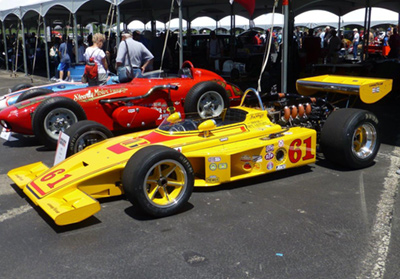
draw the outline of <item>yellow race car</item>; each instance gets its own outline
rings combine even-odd
[[[39,162],[11,170],[8,175],[36,205],[40,206],[58,225],[66,225],[79,222],[91,216],[100,210],[100,205],[97,199],[125,194],[134,206],[155,217],[162,217],[177,213],[189,199],[194,187],[210,187],[233,181],[309,164],[316,161],[318,147],[327,159],[350,168],[362,168],[371,165],[379,149],[380,143],[377,126],[378,121],[375,115],[365,110],[353,109],[337,109],[322,99],[295,94],[271,93],[260,95],[255,89],[248,89],[243,96],[240,106],[227,109],[218,117],[203,119],[189,114],[184,116],[179,113],[172,113],[157,129],[128,134],[96,143],[73,155],[55,166],[50,168]]]

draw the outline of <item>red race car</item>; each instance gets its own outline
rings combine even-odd
[[[231,104],[238,105],[242,92],[238,87],[228,83],[221,77],[213,72],[193,67],[192,62],[186,61],[177,74],[173,75],[157,71],[149,75],[134,79],[128,83],[91,87],[75,90],[70,90],[46,95],[23,101],[0,111],[0,124],[8,131],[28,135],[34,135],[46,146],[52,148],[56,146],[60,131],[63,131],[76,122],[87,119],[101,123],[111,131],[130,129],[142,129],[156,127],[168,116],[171,110],[182,112],[198,112],[203,118],[218,115]]]

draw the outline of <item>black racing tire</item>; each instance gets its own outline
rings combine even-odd
[[[122,181],[123,186],[126,196],[133,206],[154,217],[165,217],[176,213],[186,204],[190,197],[194,186],[194,171],[188,159],[181,153],[173,149],[164,146],[156,145],[152,145],[143,148],[134,154],[129,160],[123,172]]]
[[[229,107],[229,98],[226,91],[222,86],[215,82],[211,81],[204,81],[206,82],[201,82],[193,86],[189,91],[185,99],[184,108],[185,113],[197,112],[202,118],[213,117],[218,116],[222,113],[224,109]]]
[[[86,114],[82,107],[76,102],[71,99],[64,97],[53,97],[44,100],[35,110],[32,117],[32,127],[35,135],[47,148],[54,149],[56,148],[60,130],[64,132],[64,131],[73,124],[79,121],[86,119]]]
[[[332,162],[351,169],[358,169],[370,166],[373,162],[379,150],[380,144],[380,140],[378,128],[378,118],[372,113],[364,110],[348,108],[335,111],[329,116],[321,131],[321,137],[320,146],[325,158]]]
[[[16,103],[29,99],[40,96],[46,95],[54,92],[53,90],[45,88],[33,88],[26,91],[20,95],[19,96],[16,101]]]
[[[113,133],[109,129],[103,125],[94,121],[87,120],[83,120],[73,124],[63,132],[70,137],[67,148],[67,152],[66,157],[69,157],[91,145],[109,138],[113,137]]]
[[[20,90],[32,87],[32,85],[30,84],[24,83],[20,83],[22,84],[18,84],[14,86],[10,89],[11,92],[15,92]]]

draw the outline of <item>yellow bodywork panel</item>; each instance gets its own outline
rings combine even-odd
[[[321,76],[310,77],[297,80],[296,84],[296,88],[299,94],[309,96],[307,95],[312,95],[318,92],[328,92],[345,94],[350,95],[358,95],[363,102],[369,104],[374,103],[386,96],[392,89],[393,82],[391,79],[375,78],[369,78],[350,76],[321,75]]]

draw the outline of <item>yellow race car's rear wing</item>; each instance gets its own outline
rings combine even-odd
[[[299,94],[309,96],[307,95],[312,95],[318,92],[326,92],[339,93],[349,95],[358,95],[363,102],[369,104],[374,103],[381,99],[391,91],[393,82],[391,79],[375,78],[369,78],[349,76],[322,75],[320,76],[310,77],[297,80],[296,84],[296,88]]]

